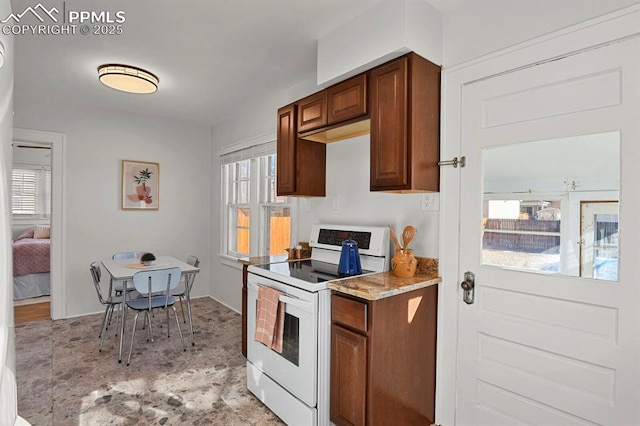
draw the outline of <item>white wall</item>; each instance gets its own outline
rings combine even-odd
[[[319,85],[327,86],[372,68],[409,51],[413,51],[439,66],[442,62],[442,14],[424,0],[385,0],[373,6],[360,15],[320,38],[317,47],[317,80]]]
[[[311,225],[315,223],[330,223],[364,225],[392,225],[399,236],[404,226],[413,225],[417,230],[417,234],[410,246],[416,256],[427,257],[438,257],[438,231],[439,211],[421,211],[421,194],[403,194],[376,192],[369,192],[370,165],[370,139],[367,135],[327,145],[327,164],[326,197],[306,198],[300,202],[298,220],[298,235],[301,240],[307,241],[311,230]],[[335,197],[339,198],[339,211],[332,208]]]
[[[259,135],[275,132],[277,109],[318,90],[314,77],[283,92],[276,93],[271,97],[257,100],[238,113],[235,119],[228,120],[213,127],[211,134],[212,145],[211,162],[212,196],[211,222],[211,295],[222,303],[237,311],[241,311],[241,289],[242,279],[240,265],[234,261],[224,261],[220,256],[220,244],[222,236],[221,223],[221,172],[219,156],[222,148],[229,145],[240,144]]]
[[[64,227],[66,291],[64,317],[81,315],[101,311],[88,271],[90,262],[106,257],[117,251],[144,250],[185,259],[191,254],[201,257],[201,270],[193,290],[194,297],[210,294],[208,265],[210,238],[209,216],[210,194],[210,150],[209,129],[203,126],[108,111],[81,110],[61,104],[53,108],[22,99],[16,94],[14,126],[21,128],[66,133],[66,155],[64,215]],[[160,178],[159,211],[121,211],[121,163],[122,159],[155,162],[160,163]]]
[[[13,38],[0,33],[0,41],[4,46],[6,54],[4,66],[0,70],[0,126],[0,204],[1,208],[0,215],[0,279],[2,283],[0,287],[0,425],[13,425],[15,421],[17,412],[17,398],[15,374],[15,354],[14,325],[12,295],[12,254],[10,250],[11,233],[10,228],[9,192],[12,157],[11,143],[13,100]],[[0,16],[7,16],[11,10],[10,0],[0,0]]]
[[[12,153],[13,151],[12,158],[14,163],[18,163],[37,164],[46,166],[50,166],[51,162],[51,149],[26,148],[26,147],[13,146]]]
[[[496,0],[464,1],[464,7],[444,14],[444,33],[443,66],[452,66],[531,39],[639,2],[638,0],[538,0],[516,1]]]

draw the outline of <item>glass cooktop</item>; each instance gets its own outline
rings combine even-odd
[[[344,278],[346,277],[338,275],[338,264],[330,263],[309,259],[304,260],[260,265],[255,266],[287,277],[298,279],[312,283],[316,283]],[[370,273],[375,271],[366,270],[362,269],[362,274]]]

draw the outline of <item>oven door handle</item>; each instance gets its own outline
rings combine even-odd
[[[298,308],[306,312],[313,313],[315,312],[314,307],[312,302],[308,302],[300,300],[300,299],[282,295],[279,297],[279,301],[284,303]]]
[[[302,300],[298,298],[281,294],[278,300],[284,303],[288,304],[309,313],[315,313],[315,310],[313,302],[307,301]],[[257,292],[258,288],[263,286],[249,282],[248,287]]]

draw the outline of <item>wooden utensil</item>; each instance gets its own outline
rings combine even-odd
[[[403,240],[403,250],[407,250],[409,244],[413,239],[415,235],[415,229],[414,227],[409,225],[405,227],[402,234]]]
[[[397,237],[392,226],[389,226],[390,230],[390,234],[393,242],[396,248],[396,251],[400,251],[402,250],[402,246],[401,246]]]

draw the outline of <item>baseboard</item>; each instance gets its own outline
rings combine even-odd
[[[203,297],[208,297],[217,302],[221,304],[231,310],[239,314],[241,314],[241,312],[240,312],[234,308],[223,302],[217,299],[212,296],[200,296]]]

